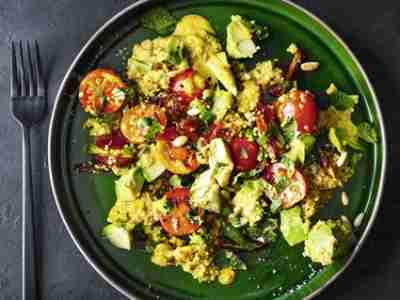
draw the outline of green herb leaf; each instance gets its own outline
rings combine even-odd
[[[289,178],[285,176],[281,176],[280,178],[279,176],[277,183],[275,185],[275,189],[276,189],[278,193],[280,193],[288,186],[290,182]]]
[[[285,123],[282,127],[283,136],[284,136],[287,143],[289,143],[296,137],[297,129],[297,124],[295,120],[293,119],[291,119],[286,122]]]
[[[337,109],[340,110],[344,110],[351,109],[357,104],[359,100],[359,96],[357,95],[351,95],[341,91],[337,89],[335,85],[331,84],[329,88],[327,89],[327,93],[329,97],[330,103],[332,105]]]
[[[240,257],[233,252],[229,250],[228,250],[223,249],[218,251],[214,257],[214,261],[217,266],[221,268],[231,267],[232,269],[237,270],[247,270],[247,267],[245,263],[240,258]]]
[[[150,118],[147,118],[153,121],[146,127],[149,127],[145,135],[144,136],[145,139],[149,141],[149,140],[153,140],[157,134],[161,131],[161,127],[159,122]],[[143,119],[145,119],[144,117]]]
[[[161,35],[168,35],[173,31],[177,21],[176,19],[169,11],[162,7],[155,7],[143,15],[141,19],[141,22],[144,27],[157,33]]]
[[[376,130],[373,126],[372,124],[365,122],[358,124],[358,134],[361,139],[369,143],[376,143],[378,140],[378,136]]]

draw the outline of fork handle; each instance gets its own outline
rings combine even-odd
[[[22,300],[37,300],[37,294],[36,270],[35,261],[35,245],[34,230],[33,207],[32,173],[31,168],[30,127],[23,127],[23,148],[22,146],[23,158],[22,162],[23,168],[23,178],[22,185],[23,189],[22,206]]]

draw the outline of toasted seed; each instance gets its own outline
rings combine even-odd
[[[318,69],[319,65],[320,65],[319,62],[305,62],[300,65],[301,70],[304,71],[308,72],[309,71],[313,71],[317,69]]]
[[[353,223],[354,227],[358,227],[361,226],[364,216],[364,213],[359,213],[356,218],[355,218]]]
[[[338,159],[336,163],[338,167],[344,166],[343,165],[347,158],[347,152],[345,151],[343,151]]]
[[[348,206],[349,204],[349,198],[346,192],[342,192],[341,195],[341,201],[343,205],[344,206]]]
[[[179,136],[177,137],[172,141],[172,145],[175,147],[180,147],[184,145],[185,145],[188,140],[189,139],[185,136]]]
[[[351,223],[347,217],[348,216],[342,215],[341,218],[342,221],[346,223],[351,224]]]

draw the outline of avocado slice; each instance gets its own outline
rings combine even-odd
[[[220,52],[215,54],[211,54],[209,58],[206,63],[206,65],[211,73],[232,95],[236,96],[238,91],[237,90],[236,82],[227,59],[225,52]]]
[[[215,212],[219,213],[221,209],[221,199],[219,193],[220,189],[215,178],[213,169],[209,169],[200,174],[195,180],[190,190],[191,192],[191,197],[190,201],[192,206],[206,209]]]
[[[232,200],[232,204],[234,205],[234,209],[232,214],[228,217],[232,220],[239,218],[239,222],[236,224],[232,224],[235,226],[242,226],[248,224],[253,227],[258,221],[262,219],[263,213],[263,209],[259,200],[264,193],[266,188],[264,179],[257,179],[255,180],[248,180],[244,182],[240,190],[236,194]]]
[[[300,207],[297,206],[290,209],[282,210],[280,214],[281,223],[280,228],[283,236],[290,246],[293,246],[304,241],[307,237],[308,229],[308,225],[303,222],[301,215],[302,211]]]
[[[132,246],[133,238],[130,232],[124,228],[124,227],[113,224],[107,224],[103,229],[103,234],[111,243],[113,245],[118,248],[127,250],[131,250]]]
[[[252,58],[257,51],[257,47],[252,38],[252,30],[244,20],[238,15],[232,15],[230,24],[227,27],[227,52],[230,57],[238,59],[243,58]]]
[[[229,184],[230,176],[234,168],[234,165],[232,160],[230,154],[228,147],[225,143],[221,138],[216,138],[211,141],[209,147],[210,150],[209,155],[209,162],[210,168],[214,170],[214,177],[221,188]]]
[[[212,113],[216,116],[216,120],[219,121],[223,119],[227,112],[231,109],[233,102],[233,98],[231,93],[227,91],[220,89],[219,89],[215,91],[213,98],[213,102]]]
[[[353,243],[355,239],[352,231],[352,227],[349,221],[343,219],[318,221],[311,229],[305,242],[304,255],[310,258],[314,262],[319,263],[325,266],[330,264],[333,262],[333,258],[342,255],[347,252],[350,247]]]
[[[117,180],[115,182],[115,190],[117,199],[123,201],[130,202],[135,200],[139,195],[142,189],[144,183],[144,179],[141,168],[136,167],[129,170],[126,174],[122,176]]]
[[[158,178],[166,169],[163,164],[158,158],[157,160],[158,156],[155,154],[156,148],[155,150],[155,146],[152,146],[150,150],[150,151],[144,153],[140,158],[138,164],[142,169],[143,175],[146,180],[146,181],[151,182]]]

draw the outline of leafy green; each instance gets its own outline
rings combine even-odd
[[[340,151],[344,146],[348,146],[354,149],[359,150],[363,150],[363,146],[360,144],[359,139],[358,128],[352,121],[351,117],[352,109],[345,110],[341,111],[336,109],[335,107],[331,106],[326,111],[321,111],[320,116],[320,127],[326,128],[330,131],[328,136],[331,143]]]
[[[276,240],[277,236],[278,226],[278,220],[269,216],[265,217],[264,217],[262,221],[258,222],[256,225],[247,227],[246,234],[253,240],[264,243],[270,243]]]
[[[245,172],[240,172],[236,174],[233,178],[232,183],[232,185],[235,185],[239,183],[239,182],[243,182],[243,180],[253,178],[257,176],[261,173],[263,169],[261,168],[255,168],[255,169]]]
[[[150,10],[143,15],[141,19],[141,22],[144,27],[157,33],[161,35],[168,35],[173,31],[177,21],[176,19],[169,11],[162,7],[158,6]]]
[[[280,176],[278,179],[277,183],[276,183],[275,187],[278,193],[282,192],[289,184],[290,182],[289,178],[285,176]]]
[[[146,133],[144,136],[144,137],[146,140],[150,140],[154,139],[157,134],[161,131],[161,127],[159,122],[158,121],[148,117],[145,117],[141,119],[142,125],[148,128]]]
[[[369,143],[376,143],[378,140],[378,136],[376,130],[373,126],[372,124],[365,122],[358,124],[358,134],[361,139]]]
[[[304,163],[305,157],[305,145],[303,141],[299,138],[295,138],[290,144],[290,150],[286,155],[290,160],[294,162],[299,161],[300,163]]]
[[[351,109],[357,104],[359,100],[359,96],[357,95],[351,95],[341,91],[337,89],[335,85],[331,84],[329,88],[327,89],[327,93],[329,97],[330,103],[332,105],[337,109],[340,110],[344,110]]]
[[[289,119],[289,120],[285,122],[285,123],[282,127],[282,132],[285,139],[287,143],[289,143],[296,137],[297,125],[296,121],[293,119]]]
[[[243,234],[240,229],[236,228],[230,224],[229,223],[225,223],[222,227],[222,232],[223,236],[234,242],[233,244],[226,242],[225,241],[224,246],[231,248],[249,251],[252,251],[260,247],[257,243],[250,241]]]
[[[230,250],[222,249],[218,251],[214,257],[214,261],[217,266],[221,268],[225,268],[230,267],[235,270],[247,270],[247,266],[239,256]]]

